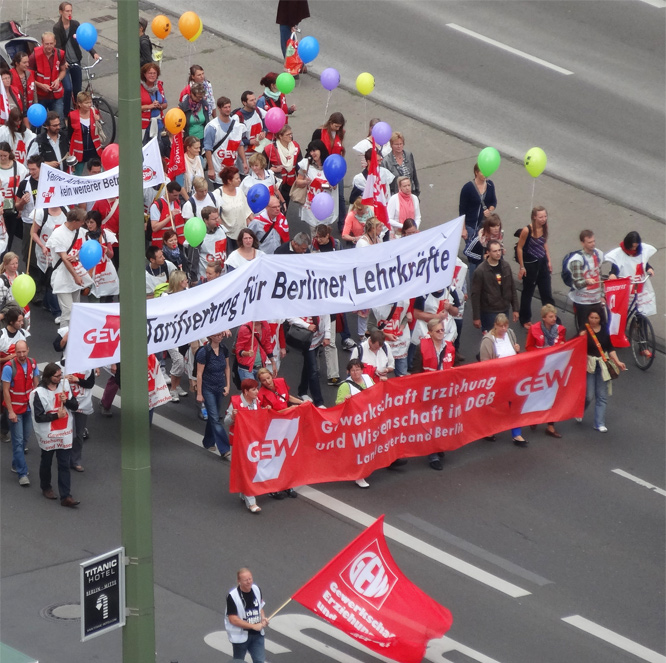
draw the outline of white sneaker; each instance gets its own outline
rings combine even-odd
[[[607,427],[602,425],[603,426],[595,427],[595,428],[598,432],[605,433],[608,431]]]
[[[583,420],[583,418],[581,417],[576,417],[575,420],[577,423],[581,423]]]
[[[162,369],[162,373],[164,378],[167,385],[170,385],[171,383],[171,379],[169,374],[167,373],[165,369]]]
[[[18,483],[22,486],[28,486],[30,485],[30,481],[28,477],[29,476],[22,476],[21,478],[20,476]]]
[[[59,316],[54,319],[55,324],[57,325],[61,323],[61,316]]]
[[[187,397],[189,394],[189,392],[185,390],[179,385],[176,389],[175,391],[176,391],[179,397]]]
[[[171,399],[172,402],[176,403],[180,401],[178,394],[176,390],[172,390],[174,391],[170,391]]]
[[[361,488],[366,489],[370,487],[370,485],[364,478],[355,481],[356,485],[360,487]]]

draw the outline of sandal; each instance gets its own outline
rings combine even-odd
[[[253,513],[259,513],[261,512],[261,508],[256,504],[252,504],[254,505],[249,505],[247,508]]]

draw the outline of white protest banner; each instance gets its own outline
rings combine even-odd
[[[169,349],[252,320],[266,320],[327,314],[364,309],[427,294],[449,286],[453,277],[463,224],[463,216],[437,227],[405,238],[355,250],[317,254],[263,255],[220,278],[183,292],[147,301],[147,331],[148,353]],[[117,362],[120,358],[120,325],[118,304],[78,304],[73,305],[68,344],[81,350],[67,355],[67,373],[76,372]]]
[[[66,206],[108,198],[118,197],[119,193],[118,167],[103,172],[99,174],[85,177],[79,177],[51,167],[45,164],[41,164],[36,203],[36,209],[48,207]],[[156,137],[143,147],[143,189],[161,184],[165,179],[157,139]]]

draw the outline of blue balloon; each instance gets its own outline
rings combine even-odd
[[[307,64],[312,61],[318,56],[320,48],[317,39],[310,36],[305,36],[298,44],[298,54],[302,61]]]
[[[336,186],[345,176],[347,168],[346,162],[342,156],[337,154],[329,155],[324,162],[323,167],[324,173],[328,181],[332,186]]]
[[[47,113],[46,109],[42,104],[37,103],[32,105],[28,108],[27,117],[31,125],[35,127],[39,127],[43,125],[47,117]]]
[[[96,28],[90,23],[81,23],[76,32],[76,38],[79,45],[82,49],[89,51],[95,46],[98,36]]]
[[[262,183],[257,183],[250,188],[247,195],[247,201],[249,206],[253,213],[257,214],[267,207],[270,197],[270,193],[268,187]]]
[[[79,261],[86,270],[90,270],[98,264],[102,258],[102,248],[99,242],[95,240],[86,240],[79,251]]]

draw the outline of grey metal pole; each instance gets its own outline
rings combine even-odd
[[[129,613],[123,633],[123,662],[128,663],[155,663],[155,638],[150,451],[148,409],[145,275],[141,134],[139,35],[138,0],[118,0],[118,79],[120,171],[119,177],[120,251],[120,312],[122,384],[121,439],[122,459],[122,541],[129,559],[126,575],[126,597]]]

